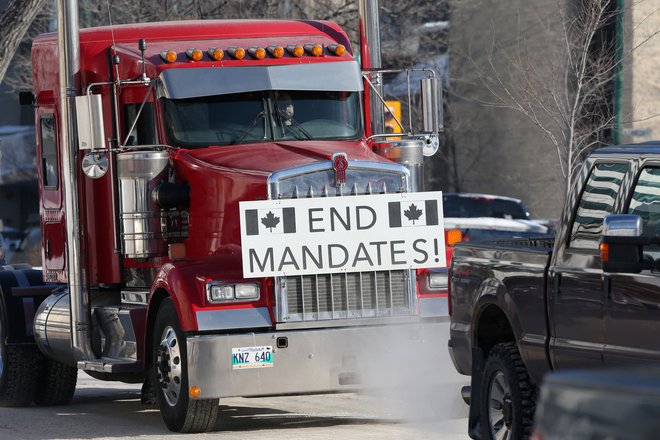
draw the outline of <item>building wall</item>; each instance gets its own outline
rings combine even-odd
[[[626,86],[623,90],[624,95],[623,118],[625,122],[623,135],[623,142],[641,142],[660,139],[660,107],[658,103],[660,99],[660,34],[660,0],[647,0],[639,2],[626,1],[626,20],[624,70],[623,81]]]
[[[451,35],[450,45],[451,61],[450,107],[455,145],[458,180],[455,190],[488,193],[522,198],[534,216],[544,218],[560,218],[564,198],[564,179],[559,168],[556,149],[540,129],[522,114],[514,110],[493,106],[493,97],[486,84],[501,78],[502,84],[490,84],[496,88],[515,87],[526,80],[517,71],[513,57],[520,57],[534,69],[534,75],[544,80],[547,87],[554,87],[551,83],[552,73],[562,66],[561,35],[556,3],[542,0],[511,0],[504,2],[496,0],[455,0],[452,4]],[[540,87],[538,93],[540,97],[551,98]],[[551,125],[547,117],[539,115],[543,124]]]

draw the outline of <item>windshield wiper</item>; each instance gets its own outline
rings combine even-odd
[[[282,136],[286,136],[285,128],[292,128],[292,132],[298,140],[312,140],[312,137],[308,131],[303,128],[301,124],[291,117],[290,117],[285,114],[281,110],[277,113],[279,118],[282,131]]]
[[[232,145],[241,144],[243,141],[251,131],[256,125],[259,120],[265,116],[265,112],[261,110],[255,117],[251,123],[243,130],[241,132],[238,139],[237,140],[230,143],[230,145]]]

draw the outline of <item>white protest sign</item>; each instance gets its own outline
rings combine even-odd
[[[240,218],[243,272],[245,278],[348,272],[410,269],[446,266],[441,192],[423,192],[335,197],[328,197],[240,202]]]

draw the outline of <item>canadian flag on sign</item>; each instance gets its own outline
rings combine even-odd
[[[389,210],[389,223],[390,227],[403,227],[426,226],[438,225],[439,217],[437,200],[414,200],[416,201],[394,202],[389,202],[388,206]]]
[[[249,209],[245,211],[245,217],[246,235],[276,234],[289,233],[296,233],[295,208],[291,207],[286,208],[260,209]]]

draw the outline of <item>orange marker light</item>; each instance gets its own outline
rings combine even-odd
[[[280,46],[269,46],[267,49],[269,54],[273,57],[276,58],[281,58],[284,54],[284,48]]]
[[[607,243],[601,243],[599,247],[600,248],[601,262],[608,262],[609,258],[609,247]]]
[[[266,57],[266,50],[260,47],[252,47],[247,50],[251,57],[260,60]]]
[[[186,54],[188,58],[194,61],[200,61],[203,57],[203,52],[199,49],[192,48],[187,50]]]
[[[201,395],[201,389],[198,387],[194,386],[190,388],[189,393],[190,397],[195,399],[200,397]]]
[[[308,44],[304,46],[305,51],[309,54],[313,56],[321,56],[323,53],[323,48],[320,44],[316,44],[312,45],[313,44]]]
[[[217,61],[221,60],[223,58],[224,54],[223,50],[218,48],[209,48],[208,53],[209,57],[214,60]]]
[[[228,50],[229,54],[234,58],[238,60],[244,59],[245,55],[245,51],[243,48],[237,47],[230,47]]]
[[[344,45],[338,44],[332,44],[328,46],[328,50],[332,53],[337,56],[341,56],[345,54],[346,53],[346,49]]]
[[[287,47],[287,50],[292,56],[297,57],[301,57],[304,53],[304,48],[300,45],[291,45]]]
[[[166,62],[171,63],[175,62],[177,60],[177,56],[176,52],[169,50],[167,51],[162,51],[160,55],[162,59]]]

